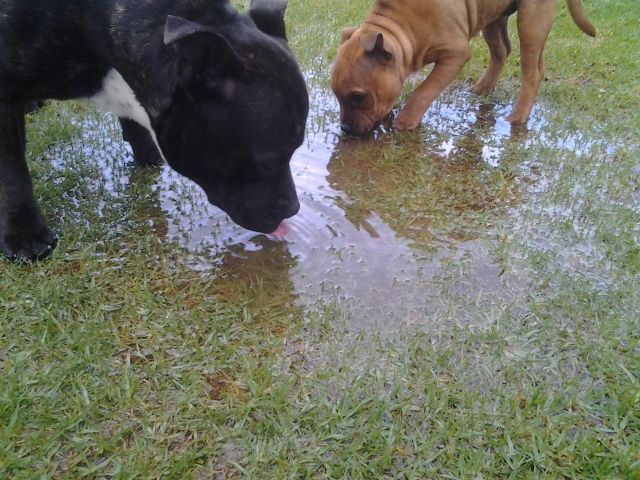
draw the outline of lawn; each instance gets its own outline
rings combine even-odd
[[[546,50],[547,74],[527,131],[511,132],[502,119],[516,95],[520,76],[517,38],[513,22],[510,29],[515,48],[495,93],[478,99],[466,92],[489,58],[481,39],[473,41],[473,57],[458,79],[430,109],[417,132],[384,131],[363,140],[340,139],[336,104],[327,85],[342,27],[359,24],[369,7],[369,0],[291,0],[287,11],[288,37],[309,83],[311,106],[307,139],[293,164],[303,208],[287,242],[251,235],[231,225],[222,213],[208,207],[194,187],[165,170],[135,169],[113,119],[81,103],[52,103],[28,117],[28,156],[39,203],[61,242],[49,260],[29,265],[0,261],[0,478],[14,479],[386,479],[640,479],[640,22],[634,0],[585,0],[585,7],[599,34],[594,41],[578,31],[561,1]]]

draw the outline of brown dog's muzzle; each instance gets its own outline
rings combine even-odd
[[[359,116],[342,114],[340,126],[343,133],[347,135],[359,137],[368,134],[377,127],[380,121],[367,115],[366,117],[362,113],[364,112],[358,112]]]

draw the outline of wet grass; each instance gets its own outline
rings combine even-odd
[[[474,57],[458,81],[428,113],[422,130],[406,134],[385,133],[366,141],[338,141],[327,167],[327,184],[347,197],[336,200],[350,222],[365,227],[374,213],[422,257],[443,256],[437,276],[425,281],[426,306],[392,335],[354,327],[360,314],[338,295],[314,309],[301,306],[302,293],[291,285],[295,263],[282,244],[264,241],[265,256],[250,256],[229,246],[218,269],[192,270],[179,243],[168,239],[166,213],[158,207],[157,170],[135,170],[130,159],[110,158],[111,146],[120,139],[113,123],[106,122],[105,140],[78,142],[78,120],[96,118],[95,111],[73,104],[51,105],[29,118],[29,156],[38,198],[61,241],[53,257],[36,265],[0,264],[0,478],[281,478],[640,479],[640,164],[639,51],[640,33],[634,1],[593,1],[585,3],[600,36],[593,42],[576,29],[562,5],[547,46],[547,76],[528,132],[504,133],[500,120],[515,95],[519,78],[516,50],[496,94],[479,100],[463,93],[487,62],[483,43],[474,41]],[[288,6],[289,35],[317,100],[309,132],[335,140],[336,109],[317,102],[326,92],[329,68],[341,27],[359,23],[370,3],[364,0],[314,2],[303,0]],[[473,251],[490,258],[504,282],[515,280],[514,294],[502,296],[476,287],[485,280],[474,268]],[[105,164],[117,182],[105,184]]]

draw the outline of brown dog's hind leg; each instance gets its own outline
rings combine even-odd
[[[521,67],[522,77],[520,90],[512,111],[505,119],[512,124],[522,124],[526,123],[536,98],[541,82],[544,77],[544,64],[543,53],[546,40],[552,25],[556,0],[522,0],[518,8],[517,21],[521,50]]]
[[[481,95],[490,93],[494,90],[507,58],[511,51],[511,43],[509,38],[507,29],[508,17],[505,16],[488,25],[482,30],[484,38],[489,48],[490,54],[490,62],[485,72],[475,85],[471,89],[472,93]]]

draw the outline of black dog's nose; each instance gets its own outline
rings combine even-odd
[[[299,212],[300,206],[299,202],[297,198],[279,197],[275,205],[272,209],[272,213],[274,216],[278,216],[282,218],[289,218],[293,216]]]

